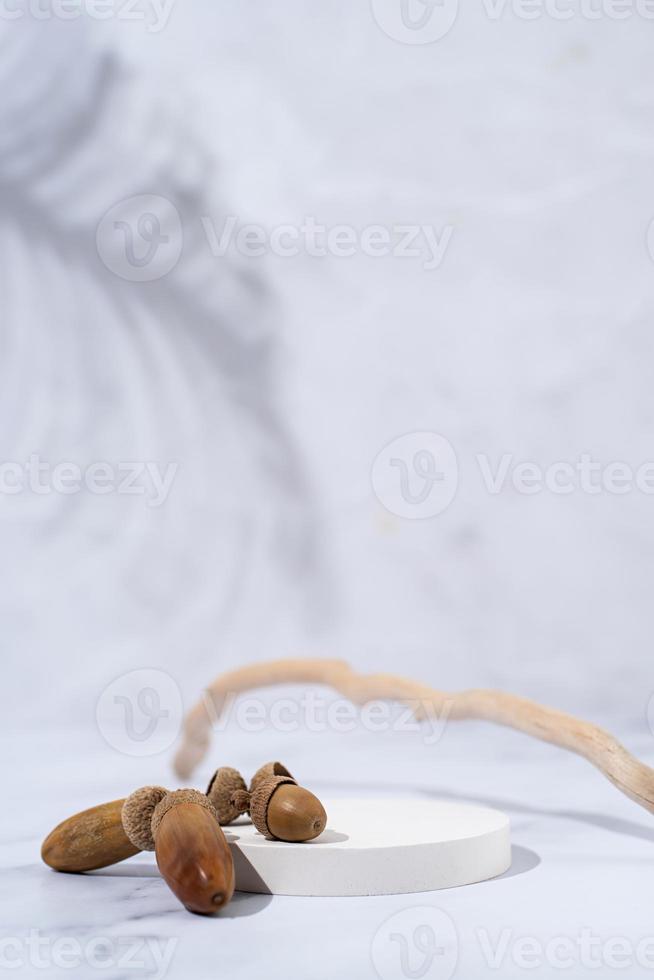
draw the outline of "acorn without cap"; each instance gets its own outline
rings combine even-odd
[[[56,826],[44,840],[41,850],[41,857],[46,864],[60,872],[80,873],[102,868],[121,861],[138,853],[139,848],[133,844],[124,831],[121,816],[124,800],[119,799],[96,806],[71,816]]]

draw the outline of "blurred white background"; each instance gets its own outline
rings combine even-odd
[[[224,3],[176,0],[156,31],[146,19],[0,19],[0,197],[1,459],[21,466],[35,453],[45,462],[173,465],[175,478],[163,504],[153,507],[146,493],[1,493],[3,716],[13,726],[94,726],[96,703],[107,684],[128,669],[161,668],[176,678],[188,706],[214,674],[249,660],[308,654],[345,657],[360,669],[404,673],[443,688],[498,686],[586,715],[610,727],[645,730],[651,685],[652,496],[633,486],[628,492],[519,493],[509,479],[495,495],[484,484],[479,454],[496,470],[503,455],[541,467],[590,455],[602,468],[622,462],[635,470],[654,459],[652,384],[654,273],[647,232],[654,213],[654,72],[648,22],[642,14],[524,18],[514,6],[462,5],[451,31],[434,43],[404,43],[381,29],[379,10],[366,3]],[[376,496],[370,476],[377,454],[401,435],[424,432],[442,434],[457,454],[459,488],[446,511],[416,521],[392,513],[397,487]],[[273,254],[213,253],[207,227],[219,235],[230,217],[240,226],[301,229],[308,216],[328,229],[345,224],[358,236],[353,255]],[[446,247],[435,268],[423,240],[417,256],[364,254],[359,236],[373,225],[395,239],[397,226],[428,226]],[[146,211],[168,238],[151,282],[130,281],[146,266],[124,265],[128,236],[144,255],[153,225],[137,226]],[[405,459],[417,495],[422,484],[411,453]],[[386,476],[400,481],[399,463]]]
[[[306,687],[252,693],[232,709],[190,781],[202,788],[216,765],[236,765],[246,777],[275,757],[325,801],[344,795],[471,801],[501,808],[511,819],[513,867],[491,883],[421,895],[325,900],[239,894],[215,922],[188,915],[170,892],[147,854],[92,876],[56,875],[39,860],[40,841],[64,817],[147,784],[178,785],[171,766],[182,716],[214,676],[239,665],[284,656],[342,657],[359,670],[404,674],[443,689],[496,686],[563,708],[613,730],[640,759],[654,763],[651,632],[654,538],[654,225],[654,72],[651,0],[347,0],[315,2],[247,0],[0,0],[0,590],[2,667],[0,761],[7,791],[1,838],[0,965],[43,976],[30,943],[35,933],[51,976],[72,977],[57,943],[82,949],[75,976],[91,976],[97,939],[115,959],[100,964],[105,980],[127,976],[114,954],[144,943],[174,952],[166,977],[205,980],[220,966],[231,978],[288,977],[290,936],[296,972],[312,980],[399,975],[397,942],[377,955],[380,934],[426,920],[440,909],[458,936],[460,977],[499,974],[479,936],[504,944],[501,978],[523,978],[522,941],[542,949],[538,976],[561,976],[542,951],[572,943],[574,976],[615,977],[615,944],[631,943],[627,975],[641,978],[644,946],[651,951],[651,819],[582,759],[496,726],[431,718],[422,729],[401,727],[397,712],[380,727],[324,721],[332,695],[320,701],[321,721],[309,724]],[[600,961],[583,963],[578,948],[590,932]],[[246,725],[238,707],[253,701],[265,721]]]

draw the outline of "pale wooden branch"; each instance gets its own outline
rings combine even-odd
[[[620,790],[637,803],[654,813],[654,769],[637,760],[610,734],[598,726],[521,697],[500,691],[473,689],[454,694],[446,693],[412,680],[388,674],[358,675],[344,660],[288,659],[253,664],[221,675],[206,690],[204,699],[196,704],[185,719],[182,743],[173,763],[179,778],[187,779],[206,753],[210,743],[212,722],[219,719],[227,698],[249,689],[296,683],[328,686],[358,705],[375,700],[394,700],[410,705],[418,718],[427,709],[450,719],[478,719],[510,727],[580,755],[594,765]]]

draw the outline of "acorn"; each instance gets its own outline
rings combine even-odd
[[[207,790],[208,797],[222,816],[221,823],[228,823],[241,813],[248,812],[256,829],[268,839],[289,842],[306,842],[319,836],[326,827],[327,816],[323,806],[314,794],[299,786],[288,770],[280,762],[271,762],[260,768],[255,774],[247,791],[241,776],[236,770],[225,767],[214,774]]]
[[[280,762],[271,762],[260,768],[252,779],[250,786],[250,815],[255,826],[266,838],[290,842],[306,842],[319,836],[326,827],[327,816],[322,804],[314,794],[299,785],[287,769]]]
[[[125,830],[131,841],[142,849],[154,850],[159,870],[170,888],[186,908],[193,913],[207,915],[216,913],[231,900],[235,886],[235,878],[233,860],[228,844],[220,827],[215,809],[205,794],[189,789],[168,792],[159,787],[146,787],[129,796],[124,804],[122,817]]]
[[[125,832],[121,817],[124,800],[118,799],[88,809],[69,817],[56,826],[44,840],[41,849],[41,857],[48,866],[60,872],[79,873],[99,869],[121,861],[138,853],[140,848],[134,845]]]
[[[327,818],[324,808],[316,796],[309,791],[284,777],[275,777],[262,783],[251,797],[250,814],[256,828],[269,839],[290,842],[306,842],[319,836],[325,829]]]

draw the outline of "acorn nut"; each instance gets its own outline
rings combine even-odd
[[[289,842],[302,842],[314,839],[325,829],[327,817],[321,802],[309,791],[299,786],[288,770],[280,762],[270,762],[260,768],[252,777],[249,792],[239,772],[231,767],[222,767],[215,772],[207,789],[207,796],[215,808],[221,824],[228,824],[241,814],[248,812],[256,829],[268,839]]]
[[[102,868],[129,858],[141,850],[129,838],[124,830],[121,817],[124,800],[119,799],[96,806],[71,816],[56,826],[44,840],[41,850],[41,857],[48,866],[60,872],[80,873]]]
[[[217,912],[231,900],[235,886],[235,876],[232,855],[219,823],[215,809],[205,794],[189,789],[160,794],[161,787],[145,787],[128,798],[123,809],[123,821],[126,831],[133,841],[146,849],[154,849],[159,870],[169,887],[190,912],[207,915]]]
[[[320,835],[326,827],[327,816],[322,804],[314,794],[297,784],[286,768],[279,763],[269,763],[257,772],[251,782],[250,814],[255,827],[269,839],[275,839],[287,842],[304,842],[314,839]]]

